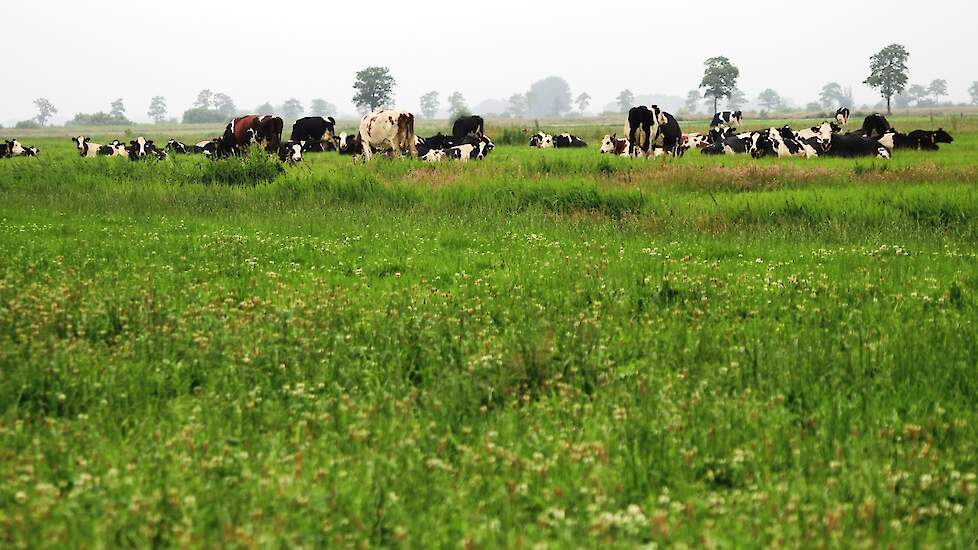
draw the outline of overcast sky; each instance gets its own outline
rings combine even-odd
[[[0,116],[2,124],[34,116],[33,99],[46,96],[59,108],[58,123],[80,112],[108,111],[111,99],[124,98],[130,119],[144,120],[151,96],[166,96],[173,117],[188,108],[201,88],[231,94],[239,108],[250,109],[266,101],[277,104],[294,95],[306,105],[317,96],[338,105],[341,113],[354,113],[351,87],[355,71],[369,65],[387,65],[397,79],[396,102],[399,108],[418,110],[418,97],[428,90],[463,92],[469,104],[526,90],[531,82],[554,74],[568,79],[574,93],[589,92],[595,110],[608,103],[625,87],[639,93],[685,94],[699,84],[705,58],[726,54],[741,70],[740,88],[752,99],[768,86],[801,105],[815,99],[821,86],[830,80],[854,87],[857,103],[876,103],[878,96],[860,83],[868,74],[868,57],[889,43],[900,42],[910,49],[911,82],[926,84],[937,77],[948,80],[951,101],[967,101],[970,83],[978,80],[978,49],[975,45],[978,5],[974,0],[877,2],[824,0],[817,2],[653,2],[646,0],[567,2],[507,0],[449,2],[292,0],[288,2],[170,0],[114,3],[83,0],[0,0],[0,36],[4,38]]]

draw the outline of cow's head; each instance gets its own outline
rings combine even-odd
[[[494,150],[495,146],[491,139],[487,136],[483,136],[480,140],[480,158],[484,158],[490,154]]]
[[[305,143],[306,142],[290,142],[285,143],[280,146],[279,155],[280,160],[294,165],[302,161],[302,149]]]
[[[85,148],[85,144],[91,141],[89,137],[82,136],[79,136],[71,138],[74,143],[79,150],[83,150]]]
[[[944,143],[948,144],[953,143],[953,137],[947,132],[943,128],[939,128],[934,134],[934,143]]]
[[[741,125],[742,121],[742,111],[738,110],[739,111],[734,111],[731,116],[731,124]]]
[[[21,156],[25,154],[25,149],[17,140],[13,140],[7,143],[8,147],[8,155],[15,156]]]
[[[140,159],[145,157],[147,153],[147,145],[149,142],[144,137],[140,136],[130,142],[130,156],[135,159]],[[115,145],[116,141],[112,144]]]
[[[31,146],[24,149],[24,155],[30,157],[37,157],[39,153],[39,149],[35,146]]]
[[[602,154],[611,154],[615,153],[617,137],[615,136],[618,134],[614,134],[610,135],[605,135],[602,142],[599,152]]]
[[[773,143],[771,138],[772,130],[764,130],[759,132],[754,132],[751,136],[751,143],[748,151],[753,158],[761,158],[773,150]]]
[[[848,123],[850,116],[850,110],[847,108],[839,108],[836,113],[836,121],[840,127],[845,127]]]
[[[553,136],[542,132],[540,132],[532,137],[530,142],[530,146],[540,148],[554,148]]]
[[[886,159],[890,159],[891,157],[890,151],[884,146],[880,146],[877,150],[877,158]]]

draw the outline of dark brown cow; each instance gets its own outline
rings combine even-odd
[[[224,134],[220,141],[225,154],[234,154],[239,153],[240,149],[251,144],[253,140],[257,139],[259,128],[259,117],[255,115],[249,115],[233,119],[227,126]]]
[[[259,143],[263,145],[266,151],[270,153],[278,153],[281,146],[281,142],[284,125],[283,120],[279,117],[268,115],[259,117],[256,130],[256,136]]]

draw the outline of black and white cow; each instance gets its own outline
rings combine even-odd
[[[19,156],[30,156],[25,148],[16,139],[3,142],[0,146],[0,158],[7,158]]]
[[[953,143],[953,139],[951,135],[941,128],[936,131],[915,130],[904,136],[897,134],[897,136],[902,136],[904,139],[899,139],[896,148],[912,149],[932,151],[939,150],[939,143],[944,143],[948,144]]]
[[[107,156],[112,157],[116,156],[121,157],[129,157],[129,150],[123,143],[117,140],[113,140],[113,142],[99,147],[97,153],[98,156]]]
[[[345,133],[341,133],[339,137],[338,151],[342,155],[359,155],[361,152],[361,147],[360,142],[355,135],[349,135]]]
[[[419,157],[420,160],[431,163],[441,162],[447,158],[446,148],[432,148],[420,143],[417,148]]]
[[[657,105],[646,107],[645,105],[631,108],[628,113],[627,126],[628,140],[630,144],[629,156],[636,156],[638,150],[642,151],[643,156],[647,156],[652,144],[659,134],[659,125],[668,122]]]
[[[78,136],[70,139],[75,143],[81,157],[88,158],[92,158],[96,157],[101,146],[98,144],[91,142],[91,138],[83,136]]]
[[[759,158],[769,155],[780,157],[795,157],[813,158],[818,156],[817,148],[797,136],[787,125],[781,128],[772,128],[752,133],[751,140],[751,146],[749,151],[752,157]]]
[[[174,139],[170,139],[166,145],[166,149],[175,153],[176,154],[190,154],[193,150],[185,144]]]
[[[740,133],[724,133],[722,141],[717,141],[705,148],[701,149],[701,153],[707,155],[730,155],[745,154],[750,150],[753,140],[753,135],[757,132],[744,132]]]
[[[152,149],[155,147],[152,140],[146,140],[144,137],[140,136],[130,142],[129,148],[129,158],[132,160],[139,160],[145,158],[148,154],[152,154]]]
[[[844,107],[837,110],[835,117],[836,121],[840,128],[845,128],[848,124],[850,116],[850,109]]]
[[[280,161],[294,165],[302,161],[302,153],[304,145],[304,142],[297,142],[289,141],[281,144],[278,153]]]
[[[862,136],[868,138],[875,139],[880,137],[884,134],[892,129],[892,127],[884,116],[879,113],[875,113],[865,118],[861,131]]]
[[[831,135],[841,131],[841,126],[834,122],[829,122],[827,121],[818,126],[814,126],[810,128],[806,128],[796,133],[796,136],[800,139],[806,140],[812,138],[818,138],[824,141],[827,141]]]
[[[742,122],[742,111],[727,111],[715,113],[715,114],[711,122],[711,128],[718,128],[723,127],[737,129]]]
[[[455,145],[456,141],[452,136],[448,136],[439,132],[435,135],[427,138],[421,137],[416,138],[419,146],[424,146],[430,149],[432,148],[443,149],[451,147]],[[464,136],[463,139],[456,140],[460,142],[464,140]]]
[[[543,149],[554,148],[555,146],[553,136],[542,132],[532,135],[529,145],[532,147]]]
[[[588,144],[576,136],[566,133],[553,136],[553,146],[556,148],[586,148]]]
[[[629,157],[629,141],[626,139],[621,139],[617,138],[617,134],[612,134],[610,135],[605,135],[602,141],[602,144],[599,150],[601,154],[611,154],[617,156]]]
[[[216,138],[199,142],[192,146],[190,150],[192,154],[202,154],[208,157],[214,158],[218,158],[222,156],[224,149],[221,138]]]
[[[483,136],[477,139],[470,137],[465,138],[461,144],[445,149],[446,155],[450,158],[463,161],[472,160],[482,160],[491,153],[494,148],[494,144],[489,137]]]
[[[335,119],[332,117],[306,117],[298,120],[293,124],[290,142],[297,143],[305,142],[309,145],[325,142],[333,142],[335,146]]]
[[[833,134],[827,143],[821,143],[820,154],[824,156],[850,157],[859,157],[874,156],[881,158],[889,159],[891,156],[890,150],[879,140],[850,134],[843,135],[837,134]]]
[[[452,134],[453,140],[457,143],[461,143],[467,137],[478,139],[484,135],[484,121],[482,117],[474,115],[460,117],[453,124]]]

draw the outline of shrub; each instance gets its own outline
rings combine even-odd
[[[219,123],[228,121],[228,116],[220,111],[204,108],[195,108],[184,111],[182,121],[184,124],[203,123]]]
[[[68,126],[98,126],[121,125],[129,125],[133,124],[124,115],[114,115],[103,112],[98,112],[93,114],[77,113],[72,120],[65,124]]]

